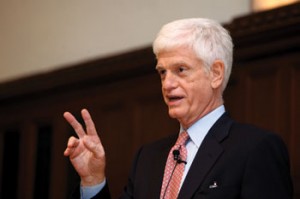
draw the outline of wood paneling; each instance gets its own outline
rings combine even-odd
[[[290,122],[291,130],[290,144],[292,160],[292,168],[295,186],[295,190],[296,194],[295,198],[300,198],[300,143],[300,130],[299,132],[300,126],[300,103],[299,105],[300,99],[300,63],[296,63],[298,64],[293,65],[293,69],[291,72],[291,104],[289,112],[291,113],[291,118]]]

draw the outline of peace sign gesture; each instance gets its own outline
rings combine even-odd
[[[81,186],[92,186],[100,183],[104,181],[105,177],[105,164],[106,166],[105,153],[104,148],[98,135],[93,121],[89,113],[85,108],[81,112],[82,117],[85,123],[86,128],[84,130],[82,126],[71,113],[67,112],[64,113],[64,117],[72,127],[75,131],[78,137],[77,139],[73,136],[69,138],[68,142],[67,147],[64,152],[64,156],[69,156],[71,162],[73,166],[79,175],[81,179]]]

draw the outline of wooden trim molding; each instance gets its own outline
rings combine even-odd
[[[278,54],[287,53],[300,50],[300,2],[298,2],[293,4],[275,9],[256,13],[236,18],[229,24],[225,25],[232,35],[235,47],[234,58],[234,62],[243,62],[248,60],[271,56]]]

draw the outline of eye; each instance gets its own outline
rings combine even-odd
[[[181,73],[185,71],[186,69],[186,68],[182,66],[178,68],[178,71]]]
[[[166,74],[166,70],[164,69],[157,69],[158,74],[162,77]]]

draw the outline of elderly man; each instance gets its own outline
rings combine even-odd
[[[153,49],[157,59],[156,68],[161,79],[163,97],[169,111],[169,116],[177,120],[180,124],[179,133],[151,144],[141,147],[135,158],[128,182],[121,197],[125,199],[175,199],[204,198],[219,199],[285,199],[292,198],[293,193],[289,167],[289,159],[287,151],[281,139],[276,135],[252,126],[238,123],[231,119],[225,111],[222,95],[228,81],[231,72],[233,44],[230,35],[221,25],[211,19],[193,18],[174,21],[164,25],[153,44]],[[88,111],[84,109],[82,115],[86,125],[86,131],[68,111],[64,115],[65,119],[72,125],[79,138],[71,137],[64,154],[69,157],[73,165],[81,178],[80,194],[74,192],[74,198],[110,198],[108,186],[105,175],[105,152]]]

